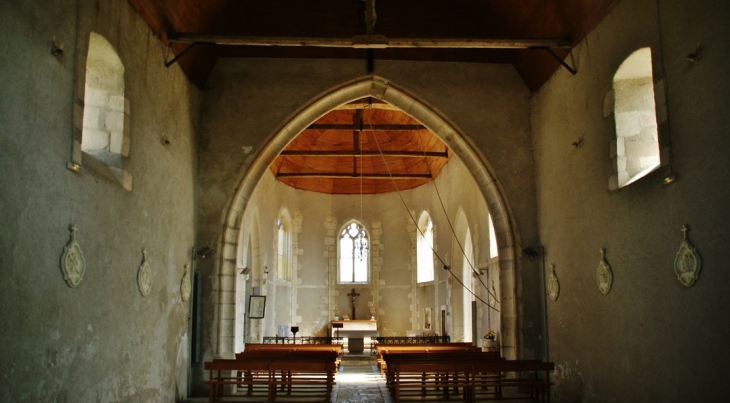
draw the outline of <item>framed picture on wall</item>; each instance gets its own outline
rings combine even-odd
[[[431,330],[432,328],[432,311],[431,307],[426,307],[424,310],[424,330]]]
[[[257,296],[251,295],[249,301],[249,317],[253,319],[264,318],[265,308],[265,304],[266,296]]]

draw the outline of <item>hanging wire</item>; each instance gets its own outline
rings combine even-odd
[[[358,142],[357,146],[360,151],[360,190],[360,225],[364,227],[363,218],[363,181],[364,175],[363,171],[362,142],[361,138],[362,132],[358,132],[356,137]],[[369,242],[363,245],[363,235],[364,231],[362,229],[359,235],[360,249],[360,258],[362,262],[362,260],[367,248],[366,245],[369,247]],[[359,118],[362,119],[362,116]]]
[[[481,277],[479,271],[474,267],[469,259],[466,255],[466,253],[457,236],[456,235],[455,230],[450,219],[449,218],[447,213],[435,180],[432,180],[431,183],[435,190],[443,212],[446,219],[449,225],[455,240],[467,262],[468,263],[473,274],[475,274],[481,284],[491,297],[494,298],[495,302],[499,303],[498,299],[494,294],[484,282]],[[425,145],[422,144],[423,147],[424,159],[429,170],[429,172],[433,177],[433,172],[429,163],[428,160],[425,149]]]
[[[409,216],[419,232],[423,237],[424,235],[415,218],[408,207],[405,201],[388,165],[376,135],[372,129],[372,122],[368,118],[368,123],[384,165],[396,191]],[[496,312],[500,312],[500,310],[493,306],[476,294],[468,287],[452,272],[451,267],[447,265],[434,249],[433,245],[429,245],[432,252],[442,264],[444,269],[448,271],[451,276],[455,280],[475,298]],[[454,229],[446,213],[445,207],[433,180],[430,182],[433,183],[443,210],[452,232],[463,255],[466,257],[465,251],[459,242]],[[481,279],[478,272],[473,266],[468,258],[466,259],[472,271],[477,274],[481,284],[494,299],[498,302],[497,298],[488,288]],[[372,110],[372,103],[366,106],[368,110]],[[429,165],[429,172],[432,170]],[[426,156],[424,149],[424,157]]]
[[[466,255],[466,253],[463,247],[459,241],[458,237],[456,237],[455,230],[447,214],[440,194],[434,180],[432,182],[443,211],[452,233],[456,241],[456,242],[470,267],[472,272],[476,275],[482,285],[492,297],[498,302],[496,297],[483,281],[477,269],[473,266],[471,262]]]

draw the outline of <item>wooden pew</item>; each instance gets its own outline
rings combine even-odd
[[[312,352],[327,351],[333,351],[337,353],[337,358],[336,362],[338,369],[341,361],[342,351],[342,345],[332,344],[273,344],[251,343],[247,343],[244,347],[244,353],[247,353],[255,351],[276,352],[289,351],[308,351]],[[237,353],[237,358],[240,353]]]
[[[541,395],[544,401],[550,401],[550,371],[554,370],[554,363],[547,363],[536,360],[527,360],[507,361],[493,353],[435,353],[409,354],[385,353],[384,358],[387,364],[386,381],[394,401],[399,402],[406,400],[422,401],[427,400],[449,400],[460,395],[463,400],[471,402],[488,400],[505,397],[504,390],[510,388],[517,391],[521,388],[528,388],[531,399]]]
[[[232,395],[225,392],[226,386],[246,386],[246,393],[236,397],[245,397],[259,401],[274,402],[279,391],[286,391],[287,397],[304,397],[321,396],[323,402],[330,402],[336,370],[337,353],[333,351],[284,351],[278,352],[252,351],[248,353],[239,353],[235,360],[213,360],[205,363],[205,369],[209,371],[209,403],[218,402]]]
[[[383,353],[429,353],[452,352],[481,352],[481,348],[473,346],[471,343],[463,342],[457,343],[448,343],[420,344],[416,345],[412,344],[404,344],[400,345],[396,344],[380,345],[375,346],[376,350],[377,364],[382,374],[385,370],[385,363],[383,359]]]
[[[495,388],[496,396],[500,398],[504,397],[504,388],[513,388],[518,391],[521,388],[527,388],[530,392],[530,398],[535,398],[542,397],[542,401],[550,402],[550,388],[552,384],[550,380],[550,372],[554,371],[554,362],[543,362],[539,360],[505,360],[503,361],[488,361],[475,364],[475,371],[474,378],[477,385]],[[480,396],[480,390],[476,388],[475,393],[476,398]],[[497,377],[486,374],[499,374]]]
[[[460,390],[468,392],[474,387],[474,377],[470,364],[484,361],[497,360],[503,360],[497,352],[483,352],[479,350],[471,350],[453,351],[436,349],[425,353],[411,351],[403,352],[396,351],[390,352],[384,351],[385,370],[386,384],[394,397],[397,401],[404,395],[408,397],[419,396],[419,399],[427,395],[436,395],[445,400],[449,400],[451,394],[458,395]]]

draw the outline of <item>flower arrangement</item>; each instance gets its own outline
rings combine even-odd
[[[495,331],[491,329],[487,329],[486,333],[484,334],[483,338],[487,340],[495,340],[496,338],[496,333]]]

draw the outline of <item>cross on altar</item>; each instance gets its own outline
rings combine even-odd
[[[355,292],[355,291],[354,287],[351,292],[352,293],[348,293],[347,296],[351,297],[352,311],[352,315],[351,319],[354,320],[356,319],[355,312],[355,298],[358,296],[360,296],[360,294]]]

